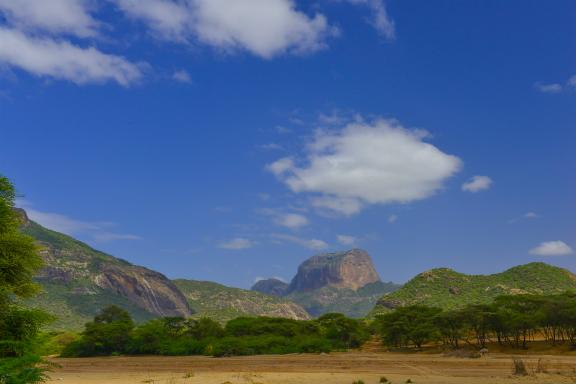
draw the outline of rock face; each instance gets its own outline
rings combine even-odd
[[[259,292],[265,294],[278,297],[282,297],[287,293],[289,285],[281,280],[274,278],[268,278],[270,279],[259,280],[252,286],[251,290]]]
[[[313,316],[318,316],[330,312],[340,312],[352,317],[363,317],[373,308],[376,302],[383,294],[399,288],[395,283],[385,283],[381,281],[372,263],[371,257],[364,251],[359,249],[353,249],[345,252],[321,254],[312,257],[301,264],[296,275],[288,285],[276,279],[269,279],[260,281],[251,288],[260,292],[284,297],[300,305]]]
[[[173,283],[163,275],[143,267],[133,265],[125,261],[95,250],[83,243],[63,234],[49,230],[28,219],[24,211],[19,210],[22,222],[21,230],[36,239],[41,248],[41,252],[46,265],[36,278],[45,291],[31,303],[57,315],[59,320],[52,327],[58,329],[66,328],[78,329],[96,313],[107,305],[116,304],[128,310],[136,320],[140,321],[159,316],[190,316],[192,312],[185,297]]]
[[[306,292],[321,288],[325,286],[331,286],[339,288],[347,288],[355,291],[371,283],[379,282],[380,278],[373,265],[371,258],[365,251],[358,249],[353,249],[347,252],[322,254],[314,256],[307,260],[299,266],[297,274],[292,280],[287,292]]]

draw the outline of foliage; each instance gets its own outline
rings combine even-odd
[[[19,232],[19,217],[14,208],[15,190],[8,179],[0,176],[0,384],[17,384],[36,383],[45,381],[46,366],[41,358],[35,354],[38,342],[39,329],[50,320],[49,316],[41,311],[22,308],[17,300],[30,297],[38,292],[38,286],[33,282],[32,278],[42,266],[42,259],[32,238]]]
[[[576,276],[567,270],[539,262],[517,266],[501,273],[489,275],[467,275],[445,268],[434,269],[420,274],[408,282],[401,288],[389,294],[382,296],[370,315],[375,316],[392,310],[393,308],[418,304],[450,310],[460,309],[468,305],[477,304],[491,304],[498,296],[507,295],[529,294],[534,295],[552,295],[576,289]]]
[[[283,318],[261,317],[243,317],[230,320],[224,328],[217,322],[209,318],[189,319],[174,317],[155,319],[134,328],[128,313],[118,308],[110,307],[95,317],[94,321],[87,324],[80,338],[67,346],[62,353],[63,357],[126,354],[192,355],[226,356],[262,354],[317,353],[358,347],[363,344],[369,336],[368,327],[361,321],[347,318],[340,314],[328,314],[317,320],[296,320]]]
[[[438,308],[417,305],[402,307],[378,317],[375,323],[384,344],[393,347],[401,347],[414,346],[420,349],[424,344],[441,342],[445,346],[456,349],[463,343],[485,349],[488,342],[496,342],[516,348],[527,348],[530,341],[534,340],[537,335],[543,335],[546,340],[552,344],[568,344],[572,349],[576,347],[575,331],[576,327],[576,293],[567,293],[553,295],[503,295],[496,298],[492,304],[470,305],[458,310],[444,311]]]

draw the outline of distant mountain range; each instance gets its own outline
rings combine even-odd
[[[368,314],[382,295],[400,288],[400,286],[393,283],[383,283],[373,265],[371,257],[365,251],[358,249],[353,249],[345,252],[320,254],[310,258],[300,265],[297,273],[289,284],[276,279],[268,279],[257,282],[251,289],[267,294],[285,298],[303,306],[312,316],[318,316],[330,312],[339,312],[351,317],[363,317]]]
[[[532,263],[515,267],[501,273],[490,275],[465,275],[446,268],[435,269],[419,274],[403,286],[382,282],[374,267],[370,256],[364,250],[354,249],[349,251],[316,255],[303,262],[289,284],[276,279],[260,280],[249,290],[227,287],[218,283],[180,279],[172,281],[160,273],[98,251],[71,237],[45,228],[29,219],[23,210],[19,210],[22,222],[22,231],[36,238],[46,265],[36,278],[43,289],[41,294],[27,303],[32,306],[42,308],[55,315],[57,320],[51,325],[52,329],[78,330],[105,306],[112,304],[125,308],[139,322],[161,316],[210,317],[219,321],[225,321],[240,316],[269,316],[305,319],[331,312],[340,312],[352,317],[362,317],[390,311],[399,306],[422,304],[450,309],[473,303],[488,303],[498,295],[528,293],[547,294],[576,290],[576,276],[567,270],[542,263]]]
[[[435,269],[421,273],[407,283],[400,289],[392,293],[385,295],[379,300],[371,314],[375,315],[392,310],[397,307],[415,304],[420,304],[448,309],[457,309],[469,304],[491,303],[497,296],[505,294],[553,294],[568,291],[576,291],[576,275],[565,269],[538,262],[528,264],[517,266],[500,273],[489,275],[466,275],[447,268]]]

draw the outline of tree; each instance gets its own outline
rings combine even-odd
[[[381,325],[381,333],[383,341],[386,345],[397,346],[408,346],[410,343],[419,349],[425,344],[437,338],[438,334],[437,328],[434,322],[436,317],[442,309],[420,305],[413,305],[411,306],[397,308],[395,311],[380,316],[379,321]]]
[[[94,321],[87,323],[80,339],[67,346],[62,353],[63,356],[89,356],[106,355],[126,353],[129,349],[131,338],[131,333],[134,327],[134,323],[128,312],[114,304],[103,309],[99,314],[95,316]]]
[[[34,354],[39,331],[43,325],[49,321],[50,316],[41,311],[22,308],[17,300],[29,298],[39,291],[39,287],[34,283],[33,278],[43,264],[42,259],[32,238],[19,232],[21,218],[14,207],[15,193],[14,187],[6,177],[0,176],[0,383],[5,384],[38,383],[45,380],[45,364],[42,359]]]

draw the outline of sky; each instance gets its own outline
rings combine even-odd
[[[572,1],[325,0],[309,1],[282,0],[0,0],[0,173],[12,179],[19,193],[18,205],[26,209],[31,218],[48,227],[71,235],[101,250],[172,277],[210,280],[245,288],[265,276],[291,280],[299,264],[313,254],[359,248],[369,251],[383,280],[402,283],[428,268],[447,267],[472,274],[495,273],[519,264],[540,260],[576,271],[576,3]]]

